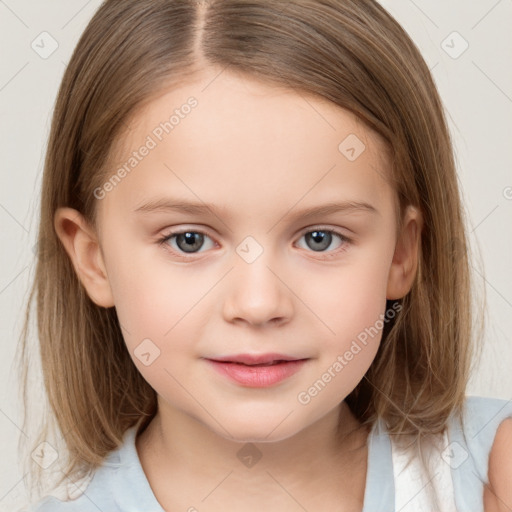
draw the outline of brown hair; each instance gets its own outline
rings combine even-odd
[[[112,148],[122,134],[128,119],[162,89],[185,81],[206,66],[230,69],[294,91],[312,93],[352,112],[383,137],[389,146],[393,179],[401,214],[409,203],[420,208],[424,221],[419,258],[419,269],[411,290],[401,301],[401,313],[385,326],[380,347],[370,369],[346,400],[356,417],[366,426],[383,417],[391,435],[412,436],[418,449],[425,438],[444,431],[450,414],[461,416],[472,355],[471,295],[467,240],[451,142],[438,92],[421,54],[401,26],[374,0],[296,0],[278,3],[274,0],[214,0],[198,3],[190,0],[105,0],[83,33],[66,70],[56,102],[44,168],[38,242],[38,259],[22,332],[23,388],[26,403],[29,361],[28,328],[31,302],[37,297],[37,329],[45,388],[52,415],[44,419],[34,446],[48,437],[51,422],[55,420],[69,456],[61,480],[85,475],[100,464],[107,453],[118,446],[126,429],[141,420],[147,424],[156,412],[156,393],[138,372],[124,344],[115,309],[99,307],[88,298],[55,231],[53,222],[56,209],[65,205],[79,210],[94,226],[96,200],[92,190],[104,183]]]

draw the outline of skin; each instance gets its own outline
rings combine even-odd
[[[485,512],[509,512],[512,508],[512,490],[510,483],[512,480],[512,460],[510,456],[512,452],[512,419],[509,418],[502,421],[497,431],[489,457],[488,470],[488,483],[484,488],[484,495],[483,500]]]
[[[399,299],[409,292],[415,275],[422,218],[412,206],[406,210],[402,232],[396,233],[395,193],[387,181],[390,172],[385,143],[350,113],[325,100],[279,88],[232,73],[209,70],[195,82],[164,91],[134,117],[116,149],[111,168],[113,174],[171,112],[193,95],[199,103],[115,188],[98,201],[98,230],[93,229],[76,210],[61,207],[55,214],[55,227],[91,300],[103,307],[116,306],[127,348],[137,368],[158,394],[159,411],[149,426],[137,439],[138,455],[156,497],[166,510],[192,507],[212,511],[240,506],[245,510],[341,510],[361,510],[366,480],[367,434],[343,400],[364,376],[379,349],[380,330],[308,404],[299,403],[297,395],[309,388],[346,351],[361,332],[374,325],[385,312],[386,299]],[[235,384],[211,369],[204,356],[275,352],[311,359],[297,374],[269,388],[257,389]],[[175,211],[133,212],[141,203],[163,197],[214,204],[220,211],[198,215]],[[302,209],[341,200],[369,202],[378,213],[352,210],[305,218],[298,214]],[[180,230],[207,233],[196,253],[181,252],[177,237],[159,245],[158,239]],[[336,229],[352,241],[347,243],[335,235],[324,250],[303,235],[316,229]],[[367,147],[353,162],[338,150],[339,144],[352,133]],[[149,338],[161,353],[148,367],[133,354],[143,339]],[[263,454],[259,462],[247,469],[236,455],[250,441]],[[264,252],[249,264],[236,252],[249,235]]]

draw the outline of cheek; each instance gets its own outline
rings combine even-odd
[[[337,400],[337,397],[348,395],[363,377],[374,359],[380,344],[384,322],[387,280],[391,255],[382,245],[378,249],[374,247],[359,251],[350,264],[326,275],[321,285],[314,288],[314,295],[309,294],[310,304],[315,304],[315,312],[324,323],[319,322],[319,332],[323,332],[319,346],[319,370],[324,373],[315,377],[328,379],[328,391],[321,400]]]
[[[128,347],[132,349],[145,338],[149,338],[162,347],[178,328],[187,322],[180,322],[187,316],[187,312],[193,309],[207,289],[207,283],[195,283],[186,269],[166,262],[164,249],[151,247],[131,251],[129,259],[125,256],[126,247],[117,244],[109,255],[111,261],[117,263],[108,270],[110,284],[114,298],[116,309]]]
[[[317,285],[313,288],[304,288],[303,294],[308,297],[314,307],[314,312],[326,323],[325,330],[326,334],[332,333],[333,344],[355,337],[365,328],[373,326],[384,312],[386,301],[386,291],[389,268],[389,264],[385,257],[377,257],[371,254],[364,256],[359,254],[357,261],[322,276],[321,280],[316,280]]]
[[[317,355],[319,359],[301,392],[297,396],[297,401],[304,406],[314,402],[316,408],[325,409],[335,406],[342,399],[351,393],[364,376],[374,360],[381,341],[386,300],[385,294],[386,290],[384,276],[386,267],[373,261],[372,264],[351,265],[337,272],[324,282],[324,289],[316,288],[314,294],[309,294],[310,304],[315,304],[317,313],[322,322],[318,321]]]
[[[214,294],[219,290],[214,288],[219,279],[219,272],[215,271],[206,272],[198,267],[179,265],[169,262],[165,256],[165,249],[161,248],[163,252],[151,250],[132,251],[129,261],[121,256],[123,248],[118,246],[118,263],[109,275],[119,320],[121,325],[126,346],[138,370],[154,389],[163,384],[165,388],[177,392],[181,389],[171,377],[175,377],[178,382],[186,381],[189,361],[204,355],[197,341],[204,337],[212,308],[217,308]]]
[[[110,278],[118,316],[126,346],[135,365],[143,377],[154,389],[174,397],[181,396],[183,390],[179,383],[187,381],[188,362],[195,353],[194,339],[197,338],[198,329],[206,315],[201,314],[201,299],[213,285],[203,278],[195,280],[193,276],[183,268],[173,268],[162,259],[152,257],[152,264],[148,264],[146,259],[134,254],[129,263],[123,264],[121,258]]]

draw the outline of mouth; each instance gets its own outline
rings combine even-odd
[[[294,358],[286,356],[276,355],[252,356],[243,355],[245,356],[233,356],[213,359],[207,358],[208,363],[218,372],[233,382],[246,387],[255,388],[261,388],[275,385],[290,377],[299,371],[310,358]]]
[[[276,360],[271,362],[265,363],[253,364],[249,364],[238,362],[230,361],[226,361],[224,362],[240,365],[254,367],[259,367],[272,366],[278,364],[291,362],[292,361],[284,360]],[[216,362],[221,362],[219,361],[218,361]]]
[[[209,360],[228,363],[241,364],[248,366],[267,366],[284,363],[308,359],[303,357],[296,357],[282,354],[272,353],[268,353],[266,354],[239,354],[228,356],[208,358]]]

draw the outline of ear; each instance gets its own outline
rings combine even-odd
[[[386,298],[391,300],[403,298],[410,290],[417,272],[418,262],[418,255],[420,246],[423,221],[421,212],[416,208],[409,204],[404,214],[403,227],[396,244],[394,254],[389,273]]]
[[[54,218],[54,226],[57,234],[71,260],[75,270],[88,295],[95,304],[106,308],[114,306],[113,297],[107,275],[102,252],[96,234],[78,210],[66,207],[57,208]]]

